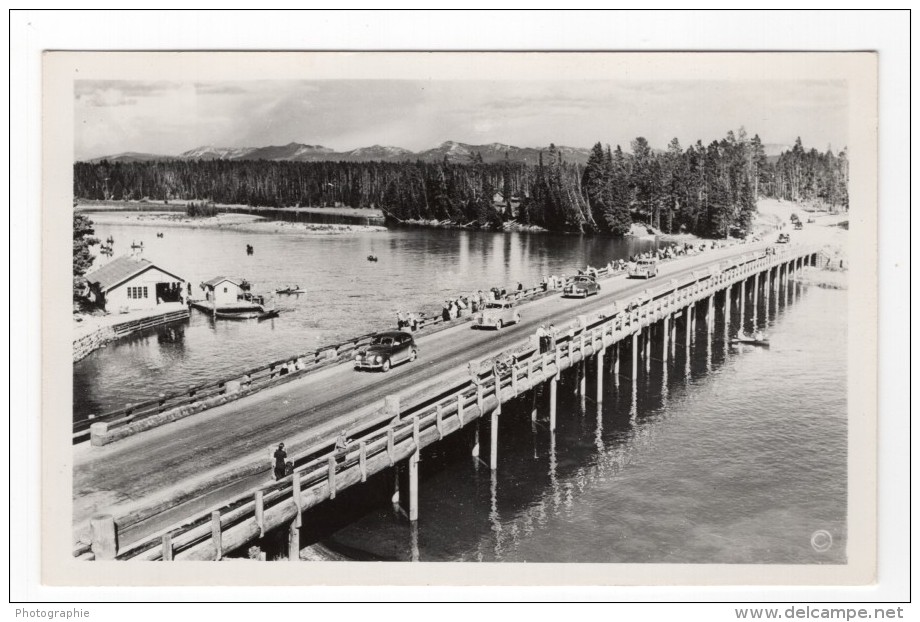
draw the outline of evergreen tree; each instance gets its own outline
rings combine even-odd
[[[629,233],[632,220],[630,214],[630,207],[633,202],[633,190],[629,178],[629,171],[625,156],[619,144],[612,155],[608,146],[606,159],[609,163],[610,177],[610,201],[609,208],[604,218],[611,232],[615,235],[621,236]]]
[[[85,281],[83,277],[92,265],[94,258],[89,247],[99,243],[98,239],[94,237],[94,223],[85,215],[74,212],[73,217],[73,292],[74,300],[78,298],[79,292],[85,287]]]

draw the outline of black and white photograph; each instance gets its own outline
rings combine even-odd
[[[516,584],[779,584],[865,584],[875,579],[875,351],[877,56],[870,52],[821,53],[129,52],[59,52],[44,54],[44,272],[45,314],[43,408],[43,574],[54,584],[475,583],[475,579]]]
[[[454,80],[424,79],[158,80],[78,79],[73,82],[73,557],[82,560],[251,560],[788,564],[847,564],[847,440],[848,230],[852,212],[866,209],[850,202],[849,83],[845,80],[624,80],[614,72],[606,79]]]

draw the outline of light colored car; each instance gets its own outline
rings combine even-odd
[[[629,278],[651,278],[657,276],[658,272],[657,261],[653,259],[641,259],[629,266],[628,275]]]
[[[595,295],[599,293],[600,287],[595,278],[589,275],[580,275],[573,278],[572,282],[564,287],[562,295],[565,297],[579,297],[586,298],[590,295]]]
[[[487,302],[482,311],[477,312],[473,318],[473,328],[494,328],[498,330],[507,325],[520,322],[521,316],[519,312],[514,308],[511,302],[503,301]]]

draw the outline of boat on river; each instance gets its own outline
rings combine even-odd
[[[298,286],[294,286],[296,287],[291,287],[276,289],[274,293],[281,295],[297,295],[305,293],[304,289]]]
[[[263,310],[237,311],[218,311],[214,312],[214,316],[218,319],[237,320],[248,320],[255,319],[260,321],[274,318],[279,316],[280,312],[275,309]]]
[[[744,334],[740,334],[730,339],[730,345],[739,346],[745,345],[768,348],[770,347],[769,339],[765,337],[757,338]]]

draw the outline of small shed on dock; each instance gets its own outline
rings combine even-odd
[[[204,291],[207,300],[213,303],[218,307],[236,304],[244,295],[249,289],[249,283],[244,279],[241,278],[220,276],[201,283],[201,287]]]
[[[86,275],[89,299],[108,312],[128,311],[154,308],[160,304],[168,302],[184,302],[186,282],[183,278],[158,266],[146,259],[134,256],[123,256],[114,259],[96,270]]]

